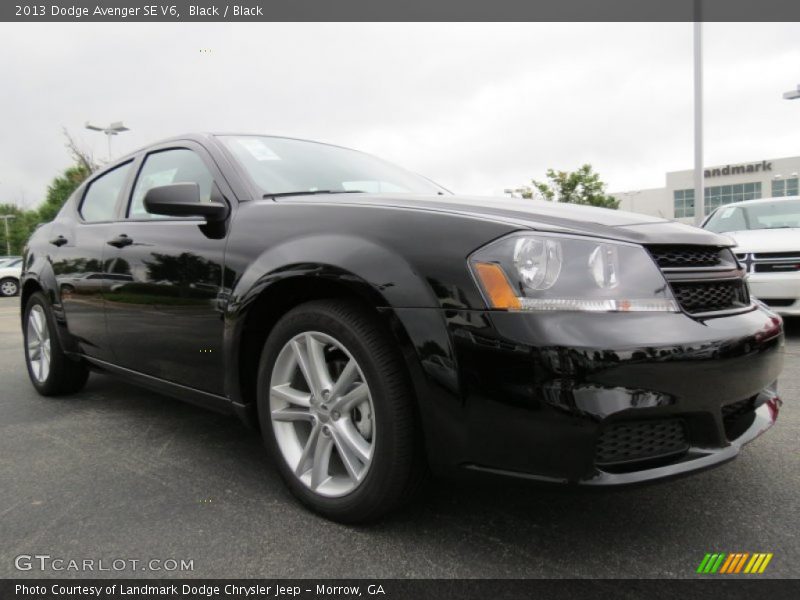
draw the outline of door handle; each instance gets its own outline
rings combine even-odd
[[[118,248],[122,248],[132,244],[134,241],[125,234],[120,234],[120,235],[106,242],[110,245]]]
[[[57,237],[50,240],[49,243],[50,243],[58,247],[59,247],[68,243],[68,240],[62,235],[58,235]]]

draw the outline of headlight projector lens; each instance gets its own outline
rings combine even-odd
[[[557,239],[547,238],[521,237],[515,243],[513,261],[518,273],[521,283],[527,288],[533,290],[542,290],[551,288],[557,280],[561,270],[563,259],[561,243]]]

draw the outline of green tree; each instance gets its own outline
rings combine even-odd
[[[48,187],[46,196],[44,201],[37,211],[38,213],[39,222],[48,222],[52,220],[67,200],[81,184],[91,173],[83,164],[77,164],[66,169],[61,175],[54,178]]]
[[[91,172],[82,165],[77,165],[68,168],[60,175],[53,179],[48,188],[44,202],[37,209],[25,210],[13,204],[0,204],[0,215],[14,215],[8,224],[9,233],[8,237],[11,255],[20,255],[27,240],[38,225],[52,220],[66,201]],[[7,250],[5,227],[0,223],[0,254],[4,254]]]
[[[14,217],[8,220],[8,238],[6,238],[6,225],[0,220],[0,255],[5,255],[9,250],[12,255],[17,254],[24,244],[30,232],[36,225],[31,223],[31,215],[28,215],[29,211],[25,211],[13,204],[0,204],[0,215],[6,216],[7,214]]]
[[[546,181],[531,180],[532,185],[505,191],[512,194],[516,194],[523,198],[531,198],[538,197],[545,200],[595,206],[614,209],[618,208],[620,201],[606,193],[606,185],[600,178],[599,174],[595,173],[590,164],[585,164],[575,171],[557,171],[549,168],[546,173]]]

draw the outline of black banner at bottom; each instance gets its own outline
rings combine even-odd
[[[800,598],[800,580],[743,579],[732,578],[681,580],[586,580],[554,579],[540,580],[470,579],[436,580],[366,579],[352,580],[275,579],[225,580],[170,580],[56,579],[0,580],[0,599],[73,600],[91,599],[108,600],[182,600],[187,599],[232,600],[353,600],[360,598],[380,600],[399,600],[403,599],[488,600],[532,598],[579,600],[585,598],[646,598],[650,600],[664,598],[686,600],[697,598],[769,598],[773,600]]]

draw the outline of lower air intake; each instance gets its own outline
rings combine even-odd
[[[689,447],[684,424],[681,419],[674,418],[648,421],[611,423],[605,426],[597,443],[595,463],[601,467],[618,467],[628,465],[634,466],[635,463],[671,457],[684,453]]]

